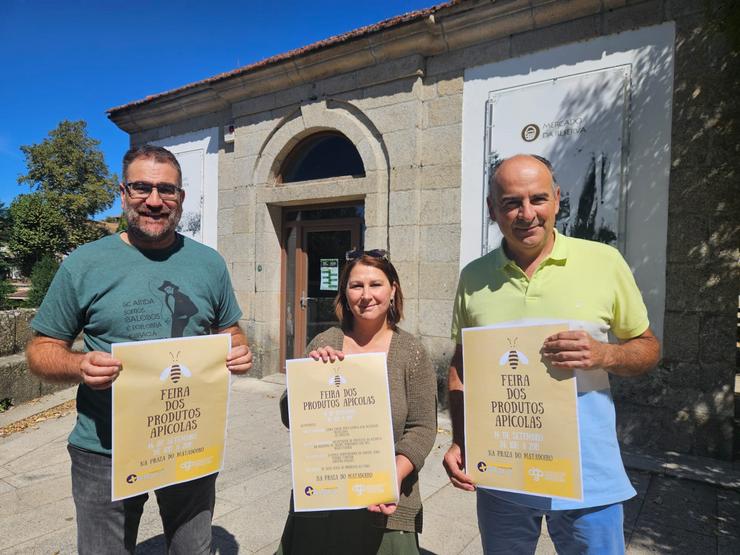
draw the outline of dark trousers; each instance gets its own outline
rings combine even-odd
[[[72,490],[77,514],[78,551],[80,555],[119,554],[134,553],[139,525],[144,505],[149,496],[145,494],[111,503],[111,457],[82,450],[68,445],[72,466]],[[159,489],[155,493],[163,526],[169,554],[209,554],[211,546],[211,524],[215,500],[215,487],[216,473],[196,480]]]

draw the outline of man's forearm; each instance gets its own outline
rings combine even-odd
[[[452,442],[462,447],[464,444],[464,411],[463,390],[451,390],[448,392],[449,398],[449,410],[452,427]]]
[[[63,341],[44,336],[34,336],[29,342],[26,348],[26,357],[30,371],[42,379],[48,381],[68,383],[78,383],[82,382],[81,364],[85,353],[73,352],[70,346]]]
[[[649,329],[641,335],[619,344],[605,344],[606,348],[603,367],[608,372],[618,376],[626,377],[642,375],[656,366],[660,356],[660,344],[653,334]]]
[[[237,333],[232,333],[232,347],[244,345],[249,345],[245,334],[240,327]]]
[[[448,394],[449,410],[452,427],[453,442],[460,446],[464,446],[464,409],[463,386],[463,370],[462,347],[458,344],[450,364],[448,379]]]
[[[231,346],[232,348],[243,345],[248,345],[247,337],[239,324],[234,324],[234,325],[218,330],[217,329],[217,333],[229,333],[231,336]]]
[[[226,365],[228,370],[233,374],[244,374],[250,371],[253,357],[248,345],[246,336],[241,328],[238,324],[217,331],[220,333],[229,333],[231,336],[231,348],[226,359]]]
[[[612,374],[625,377],[641,375],[653,368],[659,360],[660,347],[657,339],[648,328],[640,335],[623,341],[619,344],[611,344],[599,341],[584,330],[574,330],[559,332],[548,337],[543,344],[542,355],[556,368],[582,370],[603,369]]]

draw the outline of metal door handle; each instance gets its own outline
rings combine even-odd
[[[304,310],[307,308],[307,303],[308,299],[305,295],[305,291],[302,291],[302,293],[299,301],[301,309]]]

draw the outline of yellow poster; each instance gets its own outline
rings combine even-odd
[[[122,499],[170,485],[188,481],[217,472],[222,468],[228,406],[230,376],[225,363],[231,342],[230,334],[214,335],[112,344],[112,356],[122,361],[122,370],[112,387],[112,500]]]
[[[381,503],[394,503],[398,501],[398,490],[385,353],[370,353],[358,355],[349,355],[342,361],[327,363],[310,359],[288,360],[286,364],[294,497],[295,512],[340,509],[355,509]]]
[[[582,500],[582,488],[576,380],[573,371],[554,369],[545,364],[540,352],[545,339],[552,334],[568,330],[568,324],[550,324],[507,328],[499,327],[468,328],[463,330],[463,352],[466,464],[467,472],[479,487],[550,497]]]

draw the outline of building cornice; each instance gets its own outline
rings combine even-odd
[[[108,110],[108,117],[119,127],[130,134],[174,123],[183,119],[228,109],[235,103],[363,69],[413,55],[432,56],[533,29],[602,11],[602,0],[581,0],[574,2],[523,0],[465,0],[450,2],[360,29],[223,74],[164,93]],[[394,75],[395,79],[407,75]],[[578,5],[567,7],[562,4]]]

